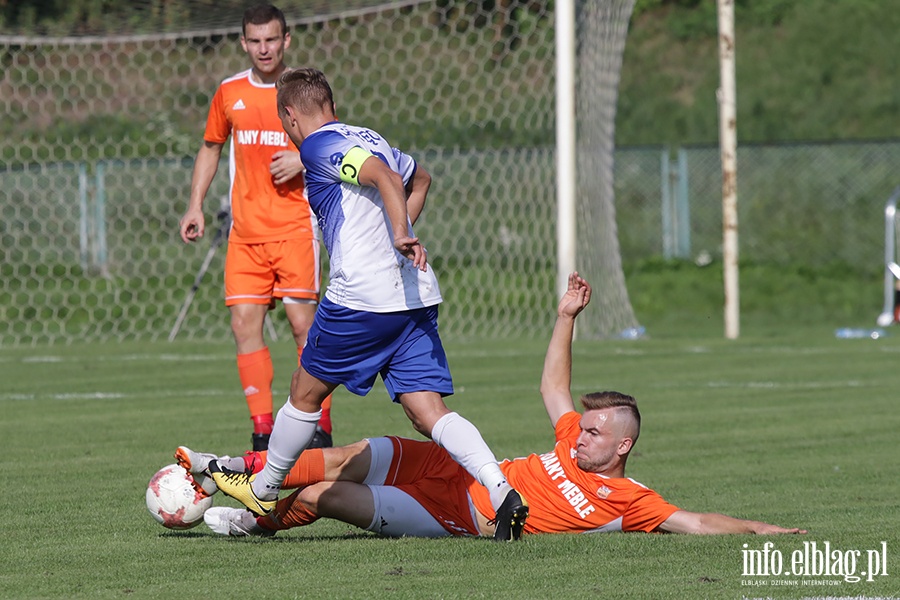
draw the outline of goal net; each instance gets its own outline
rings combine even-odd
[[[55,22],[23,8],[0,23],[0,109],[4,113],[0,133],[0,344],[67,343],[92,340],[165,339],[192,287],[218,227],[226,221],[227,167],[221,167],[207,198],[207,237],[188,247],[178,237],[178,221],[187,204],[193,158],[201,142],[209,101],[220,80],[249,66],[239,44],[242,2],[164,2],[109,3],[103,14],[62,15]],[[546,336],[556,311],[556,219],[554,157],[554,16],[547,3],[521,0],[478,1],[424,0],[377,4],[348,0],[317,4],[330,12],[286,11],[293,40],[285,56],[289,66],[314,65],[329,76],[342,120],[372,127],[417,158],[432,174],[435,181],[417,231],[428,247],[445,296],[441,317],[443,334],[454,339]],[[591,337],[613,336],[635,324],[621,268],[614,211],[612,169],[616,96],[621,56],[633,0],[583,0],[578,3],[578,268],[594,285],[596,306],[584,314],[582,334]],[[231,335],[222,296],[223,246],[213,257],[180,330],[179,339],[222,339]],[[276,332],[290,336],[281,310],[272,313]]]

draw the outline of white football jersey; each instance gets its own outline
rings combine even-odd
[[[442,301],[438,283],[431,264],[424,273],[394,248],[392,230],[383,206],[383,200],[376,188],[349,183],[341,177],[342,161],[355,146],[361,148],[383,161],[402,177],[405,186],[411,180],[417,167],[413,158],[390,146],[382,136],[369,129],[333,122],[322,127],[307,137],[300,147],[301,157],[306,169],[306,188],[310,205],[316,215],[330,259],[330,279],[324,295],[334,303],[356,310],[384,313],[436,305]],[[416,237],[410,224],[409,236]]]

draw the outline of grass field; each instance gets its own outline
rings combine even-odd
[[[234,369],[231,343],[94,345],[0,350],[2,460],[0,598],[554,598],[589,595],[609,598],[886,597],[900,590],[896,562],[900,542],[896,476],[900,468],[898,409],[900,334],[877,340],[839,340],[825,327],[795,335],[726,341],[717,336],[613,342],[575,342],[575,392],[614,388],[637,396],[645,424],[628,472],[684,509],[719,512],[809,529],[809,535],[767,539],[748,536],[697,537],[619,534],[532,536],[517,544],[499,545],[482,539],[386,540],[335,522],[322,522],[266,540],[217,538],[203,526],[186,532],[171,532],[158,526],[145,511],[143,497],[147,481],[180,444],[220,453],[240,453],[249,441],[249,423]],[[548,451],[553,436],[536,391],[545,342],[449,344],[457,392],[450,405],[474,421],[500,457]],[[849,584],[840,577],[743,577],[743,545],[760,550],[771,540],[787,564],[804,542],[862,554],[855,571],[865,570],[866,551],[886,548],[888,575]],[[378,387],[364,400],[341,390],[335,400],[336,443],[387,433],[415,436],[401,410]],[[275,343],[277,398],[284,399],[292,365],[290,345]],[[802,585],[814,580],[836,584]]]

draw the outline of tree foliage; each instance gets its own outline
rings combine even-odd
[[[0,0],[0,33],[39,36],[101,35],[168,32],[204,29],[233,28],[240,23],[244,11],[251,2],[250,0],[138,0],[126,2],[119,0]],[[300,3],[283,4],[276,0],[275,4],[280,6],[288,18],[297,18],[383,3],[383,0],[310,0]]]

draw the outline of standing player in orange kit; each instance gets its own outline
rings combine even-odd
[[[203,143],[194,163],[189,206],[179,224],[183,242],[193,242],[204,235],[203,202],[216,173],[224,144],[229,139],[230,200],[232,217],[225,267],[225,302],[231,314],[231,326],[236,344],[238,373],[253,423],[252,448],[265,451],[273,425],[272,392],[273,362],[263,336],[266,313],[277,299],[281,299],[297,346],[298,364],[319,300],[320,282],[318,229],[304,192],[303,167],[298,150],[283,130],[277,109],[275,82],[285,69],[284,52],[291,40],[282,11],[271,5],[263,4],[251,7],[244,12],[241,44],[253,67],[222,81],[211,102]],[[311,447],[331,447],[330,395],[323,405],[323,413]]]

